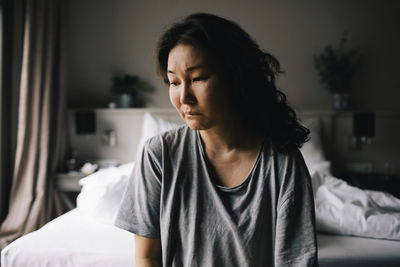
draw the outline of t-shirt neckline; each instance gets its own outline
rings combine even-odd
[[[212,184],[220,190],[226,192],[236,192],[244,188],[250,181],[253,176],[254,172],[258,165],[260,161],[261,155],[264,148],[265,139],[262,143],[259,149],[259,151],[256,159],[249,173],[242,183],[232,187],[228,187],[217,184],[213,178],[212,171],[210,170],[211,166],[211,164],[208,159],[205,152],[199,130],[195,130],[196,136],[196,141],[200,150],[202,158],[206,162],[208,177],[211,181]]]

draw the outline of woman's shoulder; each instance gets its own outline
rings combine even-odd
[[[295,172],[308,172],[305,162],[301,153],[298,147],[294,145],[286,148],[285,150],[282,150],[273,146],[274,145],[270,142],[266,145],[264,145],[264,155],[266,155],[264,158],[269,162],[273,164],[273,168],[274,167],[278,173],[286,174],[289,172],[297,173]]]
[[[194,131],[191,129],[185,124],[184,124],[168,130],[160,133],[159,135],[161,139],[166,140],[170,140],[172,141],[179,138],[184,137],[189,137]]]
[[[264,145],[266,152],[277,160],[279,161],[298,160],[303,160],[302,157],[301,153],[299,149],[296,145],[288,145],[283,148],[278,147],[273,144],[271,140],[267,140]]]
[[[284,150],[280,150],[275,148],[271,148],[273,161],[273,166],[277,175],[275,177],[280,185],[281,191],[286,193],[282,194],[283,197],[287,194],[292,194],[294,189],[301,188],[310,184],[310,178],[308,170],[302,155],[298,147],[294,145]]]
[[[178,159],[186,158],[191,151],[195,145],[196,141],[196,131],[192,130],[188,127],[184,125],[160,133],[148,139],[145,143],[143,149],[144,156],[161,166],[161,165],[166,164],[175,164],[181,161]]]
[[[195,131],[191,129],[186,125],[182,125],[177,127],[164,131],[148,139],[145,146],[152,150],[156,149],[160,149],[162,147],[174,147],[182,145],[186,143],[190,143],[195,141],[196,137]]]

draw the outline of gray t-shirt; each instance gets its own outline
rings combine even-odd
[[[243,183],[232,188],[228,188],[216,185],[213,172],[205,154],[199,132],[183,126],[152,138],[147,141],[139,157],[125,193],[115,224],[121,228],[141,236],[161,239],[163,267],[188,267],[202,266],[206,267],[287,266],[317,266],[317,254],[314,207],[312,191],[309,174],[303,159],[298,149],[294,149],[292,153],[279,153],[275,151],[269,141],[265,141],[250,173]]]

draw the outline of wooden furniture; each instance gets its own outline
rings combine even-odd
[[[87,175],[81,173],[75,172],[71,172],[73,173],[60,173],[56,174],[55,181],[56,189],[58,190],[63,201],[66,205],[69,210],[70,210],[76,207],[76,198],[79,193],[81,189],[81,185],[79,184],[79,180]]]

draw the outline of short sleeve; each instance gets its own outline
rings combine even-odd
[[[151,238],[160,238],[160,199],[162,179],[162,174],[159,154],[161,153],[161,145],[157,137],[153,137],[146,142],[141,152],[137,156],[135,167],[129,180],[128,185],[122,199],[120,207],[114,224],[118,227],[138,235]]]
[[[285,169],[283,172],[285,185],[282,194],[282,200],[277,208],[276,234],[275,237],[275,266],[318,266],[317,255],[317,246],[315,224],[315,215],[313,194],[309,172],[299,151],[297,150],[292,157],[288,159],[284,167]]]

